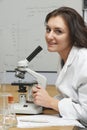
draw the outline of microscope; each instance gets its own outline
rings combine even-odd
[[[46,88],[46,84],[47,80],[46,77],[30,69],[29,70],[28,63],[29,62],[43,49],[39,46],[25,59],[26,60],[19,61],[16,69],[15,70],[15,76],[20,79],[24,79],[25,78],[25,74],[27,73],[32,75],[36,80],[32,82],[28,83],[19,82],[17,83],[13,82],[15,83],[12,83],[12,85],[18,85],[19,87],[19,91],[18,89],[19,95],[19,102],[15,103],[14,104],[14,112],[17,114],[37,114],[42,113],[43,109],[42,106],[37,106],[39,105],[34,104],[32,94],[32,87],[39,84],[43,87]],[[26,86],[28,86],[28,90],[26,90]],[[25,93],[27,92],[27,97]]]

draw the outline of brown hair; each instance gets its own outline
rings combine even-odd
[[[65,21],[69,29],[70,33],[71,40],[73,45],[79,47],[83,47],[87,48],[87,27],[84,21],[84,20],[77,11],[69,7],[61,7],[59,8],[54,10],[48,14],[47,15],[45,19],[45,24],[48,22],[51,17],[55,17],[60,15]]]

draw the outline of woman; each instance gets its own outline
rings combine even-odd
[[[69,7],[61,7],[58,9],[56,9],[47,15],[45,20],[46,32],[45,36],[47,44],[48,51],[53,52],[57,52],[60,56],[60,60],[58,70],[58,77],[56,83],[56,88],[61,92],[61,96],[59,97],[54,98],[50,96],[44,88],[40,86],[38,86],[31,91],[33,91],[34,103],[41,106],[51,108],[57,111],[64,118],[76,119],[86,126],[87,124],[87,28],[82,17],[73,9]]]

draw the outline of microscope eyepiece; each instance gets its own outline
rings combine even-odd
[[[41,45],[40,47],[39,45],[30,55],[25,59],[28,59],[26,60],[30,62],[42,49]]]

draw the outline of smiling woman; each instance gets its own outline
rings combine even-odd
[[[58,17],[54,17],[50,18],[46,26],[46,37],[45,35],[46,39],[48,48],[49,51],[54,52],[58,52],[61,56],[64,61],[65,62],[67,58],[69,52],[72,46],[72,43],[70,44],[71,41],[69,33],[69,29],[66,24],[62,17],[60,16],[56,16]]]
[[[87,75],[86,71],[87,67],[87,27],[83,19],[77,11],[72,8],[68,7],[61,7],[59,8],[54,10],[47,15],[45,21],[46,29],[45,36],[47,44],[48,51],[52,52],[56,52],[60,55],[60,59],[58,71],[58,76],[57,80],[55,84],[57,89],[60,91],[61,95],[57,96],[54,97],[56,98],[51,97],[47,92],[42,86],[38,86],[34,88],[33,87],[33,92],[34,102],[35,104],[54,109],[55,110],[64,118],[67,119],[75,119],[80,121],[83,125],[87,126],[87,115],[86,117],[87,109]]]

